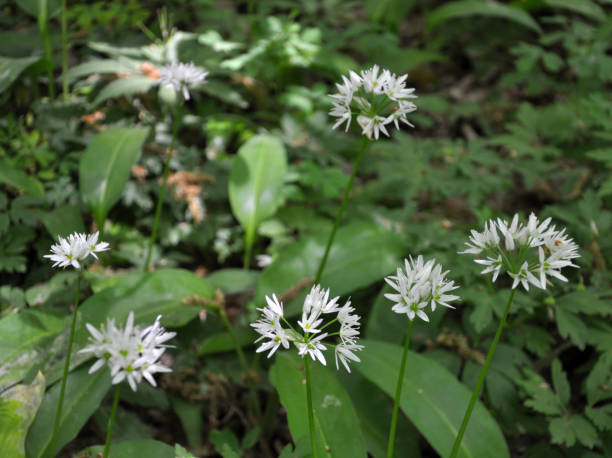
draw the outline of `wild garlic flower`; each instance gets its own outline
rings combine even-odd
[[[196,67],[194,63],[190,62],[189,64],[172,62],[172,63],[160,68],[160,76],[159,83],[172,88],[177,92],[181,92],[185,100],[190,100],[190,94],[188,88],[204,82],[208,74],[209,73],[200,68]]]
[[[538,288],[545,289],[547,284],[547,274],[567,283],[567,278],[561,274],[561,269],[568,266],[577,267],[571,260],[580,256],[578,252],[578,245],[565,233],[565,229],[557,230],[549,218],[541,222],[532,212],[526,224],[520,221],[517,213],[510,222],[499,218],[485,223],[485,228],[483,232],[472,231],[469,240],[466,244],[469,248],[459,253],[476,254],[475,262],[484,266],[483,274],[492,273],[492,281],[495,282],[501,272],[506,272],[513,281],[512,285],[513,289],[520,285],[528,291],[530,284]]]
[[[352,71],[349,73],[349,77],[342,76],[343,84],[336,84],[339,93],[329,95],[334,99],[330,115],[339,118],[333,126],[334,129],[346,122],[346,132],[349,128],[354,114],[363,134],[370,138],[378,139],[381,131],[384,135],[389,136],[386,126],[392,122],[399,131],[399,121],[414,127],[408,120],[406,115],[416,110],[416,105],[409,100],[418,97],[413,94],[414,89],[404,87],[408,75],[397,76],[384,68],[379,75],[379,68],[376,64],[372,68],[361,71],[360,75]]]
[[[398,267],[396,275],[384,279],[397,293],[385,293],[385,297],[395,303],[391,309],[398,314],[406,314],[411,321],[417,316],[424,321],[429,322],[429,318],[425,312],[427,307],[431,306],[431,312],[435,311],[437,304],[450,308],[455,308],[448,303],[460,298],[448,293],[458,288],[453,281],[449,281],[445,278],[448,271],[442,272],[442,266],[436,263],[435,258],[425,262],[420,254],[416,259],[411,258],[405,260],[405,271]]]
[[[99,231],[92,234],[75,233],[65,238],[58,236],[59,243],[51,246],[51,254],[42,256],[54,262],[53,267],[59,266],[64,267],[71,265],[76,269],[80,269],[84,260],[90,255],[97,259],[97,252],[107,251],[110,245],[106,242],[98,243]]]
[[[309,356],[314,360],[318,360],[321,364],[326,365],[325,352],[328,346],[334,346],[336,366],[339,370],[339,361],[350,372],[349,361],[361,361],[354,353],[364,348],[357,343],[360,331],[360,317],[354,313],[355,309],[351,305],[350,298],[342,307],[338,303],[339,297],[329,299],[330,289],[325,290],[319,285],[314,285],[304,300],[301,319],[297,323],[300,329],[299,331],[286,320],[282,302],[273,294],[271,298],[266,296],[267,306],[259,309],[262,313],[262,317],[250,325],[261,335],[255,342],[264,341],[256,351],[260,352],[269,351],[268,358],[272,356],[281,346],[288,350],[292,342],[302,357]],[[335,344],[324,342],[325,338],[339,336],[339,342]],[[334,332],[324,331],[330,326],[338,323],[340,328]]]
[[[171,370],[160,363],[159,360],[167,347],[165,343],[177,334],[173,332],[167,332],[160,324],[161,315],[156,318],[154,324],[143,329],[134,325],[134,314],[130,311],[124,329],[116,327],[114,318],[108,318],[105,327],[104,323],[99,330],[87,322],[86,326],[90,334],[90,344],[78,352],[94,355],[98,360],[91,366],[89,373],[95,372],[105,365],[109,367],[113,385],[119,383],[126,379],[133,391],[137,391],[137,386],[144,377],[151,385],[157,386],[153,374],[160,372],[170,372]]]

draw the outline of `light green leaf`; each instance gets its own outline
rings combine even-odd
[[[74,232],[85,233],[85,226],[79,209],[76,205],[66,204],[49,211],[41,211],[36,214],[42,221],[49,234],[56,240],[58,236],[65,237]]]
[[[28,67],[41,59],[41,56],[36,56],[16,58],[6,57],[0,56],[0,94],[6,90],[18,77]]]
[[[240,147],[232,168],[229,183],[229,195],[231,207],[235,217],[246,231],[245,240],[248,252],[253,243],[257,228],[261,222],[274,214],[280,203],[280,192],[287,170],[287,160],[285,148],[280,140],[269,135],[258,135],[250,139]]]
[[[605,21],[607,17],[606,12],[601,7],[591,0],[544,0],[544,3],[550,7],[555,8],[564,9],[581,14],[597,21]]]
[[[402,251],[393,233],[372,224],[355,223],[344,226],[339,229],[329,254],[329,258],[320,283],[331,290],[332,295],[344,295],[379,280],[396,269],[400,261],[398,254]],[[305,286],[285,312],[289,315],[297,312],[297,308],[310,288],[307,280],[314,277],[325,248],[329,233],[322,233],[309,237],[303,238],[294,244],[284,249],[278,258],[262,272],[259,278],[254,299],[257,304],[264,304],[264,295],[281,294],[306,280]]]
[[[51,453],[53,457],[68,443],[76,437],[84,424],[99,406],[111,385],[110,373],[108,369],[104,368],[92,374],[88,374],[88,367],[83,367],[68,375],[66,389],[55,450],[49,450],[60,391],[60,383],[55,384],[46,394],[34,421],[28,433],[26,441],[26,450],[28,458],[41,458]]]
[[[555,359],[552,364],[552,370],[551,368],[553,384],[560,401],[563,406],[567,406],[569,402],[571,393],[569,384],[566,373],[563,371],[561,363],[558,359]]]
[[[445,457],[449,455],[471,395],[470,391],[445,369],[433,361],[413,352],[408,352],[407,363],[408,370],[404,377],[400,407],[440,456]],[[357,363],[353,366],[391,397],[394,396],[399,368],[403,351],[400,346],[373,340],[360,340],[365,349],[360,353],[361,363]],[[465,433],[458,457],[478,457],[490,456],[491,450],[495,450],[495,457],[502,458],[510,456],[503,434],[493,418],[481,403],[477,403]]]
[[[42,184],[36,179],[28,175],[21,170],[11,167],[4,161],[0,163],[0,182],[11,186],[26,194],[27,194],[37,197],[44,197],[44,189]]]
[[[447,20],[464,17],[469,17],[482,15],[489,17],[496,17],[510,20],[527,27],[539,33],[542,31],[536,21],[527,13],[523,10],[494,1],[462,0],[445,3],[428,15],[426,24],[429,29],[434,28]]]
[[[114,286],[105,289],[87,299],[80,307],[70,367],[75,367],[88,359],[88,355],[78,354],[78,350],[88,344],[89,334],[84,323],[89,323],[99,328],[101,324],[106,322],[107,317],[115,318],[118,325],[123,326],[130,311],[134,312],[135,324],[151,324],[158,315],[162,314],[162,325],[172,327],[181,327],[198,315],[202,307],[183,304],[183,299],[194,295],[211,299],[214,291],[205,279],[185,270],[175,269],[162,269],[151,273],[140,273],[123,276]],[[48,367],[46,372],[48,381],[55,381],[61,377],[62,364]]]
[[[141,458],[145,457],[158,458],[175,458],[179,455],[175,455],[175,448],[165,443],[153,440],[135,440],[131,441],[125,441],[117,443],[113,443],[109,453],[109,457],[104,458]],[[104,445],[97,445],[86,449],[80,452],[77,456],[87,456],[96,457],[100,456],[104,450]],[[185,456],[178,458],[184,458]]]
[[[99,228],[103,226],[107,213],[120,198],[126,183],[129,179],[131,168],[140,158],[142,145],[148,133],[148,129],[135,127],[112,127],[93,137],[81,158],[79,169],[79,179],[81,195],[85,203],[92,212]]]
[[[39,372],[30,385],[17,385],[11,388],[0,395],[0,446],[3,456],[18,458],[25,457],[25,442],[26,434],[33,420],[41,402],[44,393],[45,385],[45,377]]]
[[[221,454],[223,458],[240,458],[240,451],[241,451],[238,440],[232,431],[228,429],[221,430],[213,429],[210,433],[209,439],[217,451]]]
[[[319,456],[324,457],[349,457],[354,458],[367,457],[365,445],[358,421],[356,412],[348,395],[331,370],[317,362],[311,362],[312,392],[312,399]],[[283,352],[275,356],[276,360],[270,370],[270,380],[278,392],[282,405],[286,408],[290,431],[295,442],[305,436],[309,436],[309,429],[306,398],[306,387],[304,380],[303,359],[292,352]]]
[[[112,81],[99,92],[92,104],[96,106],[109,99],[123,96],[146,93],[151,88],[157,84],[158,80],[150,78],[146,76],[138,75],[134,76],[129,76]]]
[[[36,311],[23,310],[19,313],[6,316],[0,320],[0,371],[0,393],[8,387],[22,380],[25,375],[39,364],[45,355],[47,345],[56,335],[60,333],[64,325],[64,320],[51,315]]]
[[[138,71],[136,65],[122,60],[104,59],[106,60],[94,60],[80,64],[69,69],[65,76],[70,83],[82,77],[94,74],[106,73],[107,74],[132,73]]]
[[[189,452],[182,446],[178,444],[175,444],[175,451],[174,449],[175,458],[197,458]]]

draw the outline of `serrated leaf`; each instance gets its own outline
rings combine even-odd
[[[598,408],[590,407],[586,407],[585,412],[586,416],[594,423],[596,427],[603,431],[612,431],[612,404],[607,404]]]
[[[526,391],[529,397],[524,403],[526,406],[546,415],[558,415],[562,413],[563,409],[559,399],[552,390],[550,386],[543,377],[527,368],[525,371],[526,379],[517,381],[520,386]]]
[[[552,443],[563,444],[571,448],[576,443],[576,439],[585,446],[591,448],[593,447],[598,437],[597,432],[590,422],[581,415],[572,415],[568,418],[563,417],[553,419],[549,425],[549,429],[552,439]]]
[[[584,349],[585,347],[588,335],[588,328],[578,316],[570,312],[565,311],[563,308],[557,307],[555,310],[555,317],[560,335],[565,338],[569,337],[576,345],[579,349]]]
[[[503,18],[520,24],[540,33],[541,29],[535,20],[527,13],[523,10],[494,1],[463,0],[459,1],[448,2],[436,9],[428,15],[426,24],[429,29],[433,28],[448,20],[457,18],[483,15],[483,16]]]
[[[142,145],[148,133],[148,129],[136,127],[112,127],[93,137],[81,158],[79,168],[79,182],[81,195],[85,203],[92,212],[99,228],[103,226],[107,214],[120,198],[124,188],[130,176],[131,168],[140,158]]]
[[[609,351],[602,354],[594,365],[586,379],[585,387],[588,403],[592,406],[602,400],[612,398],[612,351]]]
[[[158,84],[158,80],[150,78],[146,76],[137,75],[135,76],[129,76],[112,81],[100,91],[92,103],[95,106],[109,99],[124,96],[147,93],[154,85]]]

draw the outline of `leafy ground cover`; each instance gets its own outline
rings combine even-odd
[[[281,347],[272,358],[258,352],[253,324],[273,293],[284,302],[285,318],[296,318],[315,279],[343,304],[348,298],[361,318],[362,350],[348,373],[328,356],[326,367],[310,360],[317,456],[385,457],[404,337],[410,325],[411,337],[401,398],[395,456],[449,456],[465,411],[511,292],[514,302],[457,456],[577,457],[612,456],[612,277],[608,271],[612,258],[612,20],[609,0],[443,1],[399,1],[182,1],[0,1],[0,292],[0,448],[6,456],[93,456],[103,451],[110,418],[114,418],[111,456],[303,457],[312,455],[303,358]],[[551,220],[580,246],[575,268],[562,271],[569,281],[526,290],[502,274],[494,283],[463,251],[471,229],[479,231],[493,218],[511,219],[515,213]],[[157,388],[142,382],[134,392],[124,380],[115,411],[113,378],[106,369],[90,373],[91,354],[79,352],[90,343],[86,322],[98,328],[110,318],[123,327],[131,311],[137,326],[147,327],[161,314],[163,327],[176,334],[160,361],[172,371],[156,374]],[[369,141],[355,122],[346,133],[329,114],[341,78],[375,65],[407,77],[406,85],[414,89],[416,110],[406,115],[411,124]],[[424,322],[392,313],[385,278],[417,254],[438,261],[458,287],[453,309],[441,307]],[[54,267],[45,257],[62,236],[96,232],[110,247],[82,269]],[[207,74],[185,94],[163,83],[164,67],[173,62],[192,63]],[[347,184],[353,185],[324,269],[318,272]],[[67,379],[63,376],[69,340],[73,343]],[[66,379],[62,414],[54,421]],[[353,165],[366,148],[353,181]]]

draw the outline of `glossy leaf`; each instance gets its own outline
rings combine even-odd
[[[31,65],[40,60],[40,56],[22,57],[16,58],[0,56],[0,93],[4,92],[19,76],[24,71]]]
[[[104,368],[92,374],[88,374],[88,367],[83,367],[69,374],[66,385],[66,390],[58,434],[55,449],[52,454],[54,456],[68,443],[75,438],[84,424],[99,406],[111,385],[110,371]],[[28,433],[26,441],[26,450],[28,458],[39,458],[49,455],[54,422],[60,391],[60,383],[57,383],[46,393],[35,419]]]
[[[527,13],[523,10],[494,1],[461,0],[445,3],[428,15],[426,24],[428,28],[433,28],[448,20],[464,17],[480,16],[495,17],[506,19],[517,23],[527,27],[538,32],[542,32],[536,21]]]
[[[193,295],[209,298],[213,296],[213,289],[206,280],[186,270],[174,269],[163,269],[150,273],[141,273],[124,276],[111,287],[105,289],[87,299],[80,307],[72,357],[70,366],[75,367],[88,359],[88,355],[78,354],[78,350],[88,344],[89,334],[84,323],[89,323],[99,328],[101,324],[106,322],[107,317],[114,317],[118,325],[123,326],[130,311],[134,312],[135,324],[151,324],[158,315],[162,314],[162,325],[170,327],[181,327],[198,315],[202,307],[183,304],[183,299]],[[61,378],[62,364],[56,364],[45,371],[50,382]]]
[[[339,229],[330,252],[327,264],[320,282],[325,288],[330,288],[333,295],[344,295],[379,280],[396,269],[400,261],[399,254],[401,249],[393,234],[381,227],[370,224],[349,224]],[[264,296],[274,293],[278,295],[296,286],[299,282],[314,278],[319,262],[322,257],[328,237],[326,232],[317,235],[303,238],[294,244],[284,249],[277,259],[263,271],[259,279],[254,299],[258,305],[264,302]],[[288,314],[295,313],[299,304],[309,289],[308,282],[305,287],[293,302],[293,306],[286,310]]]
[[[107,213],[120,198],[130,175],[131,168],[140,158],[142,145],[149,131],[145,128],[131,127],[112,127],[93,137],[81,159],[79,169],[79,179],[81,195],[85,203],[92,212],[99,228],[103,226]]]
[[[28,372],[40,364],[45,355],[48,343],[59,334],[64,326],[64,320],[55,316],[36,311],[24,310],[17,314],[12,314],[0,319],[0,371],[0,393],[8,387],[21,381]]]
[[[280,192],[287,170],[287,160],[285,148],[280,140],[269,135],[258,135],[250,139],[240,147],[232,168],[229,183],[229,195],[231,207],[234,215],[246,231],[245,240],[248,249],[252,246],[257,228],[260,223],[274,214],[280,203]]]
[[[125,441],[117,443],[113,443],[108,458],[141,458],[145,457],[166,458],[175,458],[175,448],[162,442],[151,440],[135,440],[131,441]],[[104,450],[104,445],[98,445],[86,449],[80,452],[77,456],[88,456],[95,457],[100,456]]]
[[[25,437],[38,409],[45,390],[45,377],[39,372],[30,385],[17,385],[11,388],[0,395],[0,446],[3,456],[18,458],[25,457]]]
[[[404,379],[400,407],[440,456],[448,457],[472,392],[439,364],[413,352],[408,352],[407,369]],[[353,366],[390,396],[394,396],[403,349],[399,346],[372,340],[360,340],[365,348],[360,354],[361,362]],[[481,403],[477,403],[464,436],[458,457],[477,457],[490,456],[491,450],[495,450],[495,456],[501,458],[510,456],[503,434],[493,418]]]
[[[123,96],[146,93],[150,89],[158,83],[158,80],[150,78],[146,76],[137,75],[135,76],[128,76],[112,81],[101,90],[93,101],[93,105],[96,106],[109,99]]]
[[[318,450],[318,456],[365,458],[367,454],[356,411],[347,392],[339,382],[332,369],[323,366],[318,362],[311,361],[312,391]],[[278,392],[282,405],[286,408],[290,431],[295,442],[305,436],[309,436],[309,429],[306,398],[306,386],[304,380],[303,360],[294,351],[278,353],[274,356],[276,359],[270,371],[270,380]],[[334,364],[329,360],[331,351],[327,353],[328,364]]]

